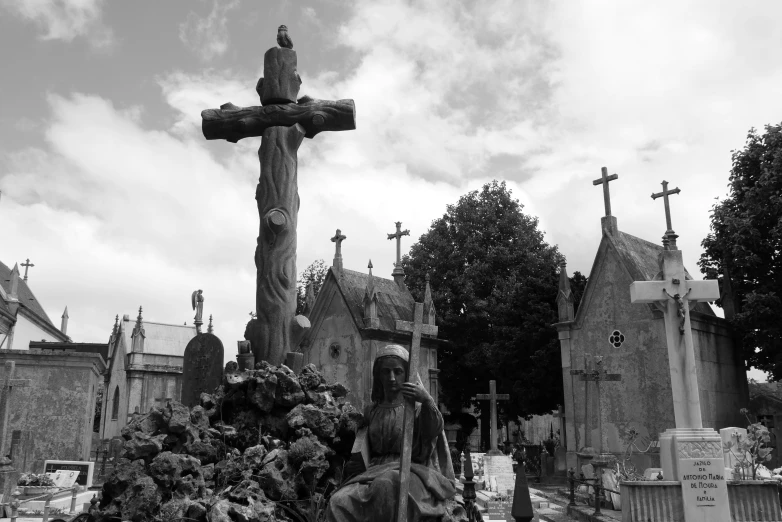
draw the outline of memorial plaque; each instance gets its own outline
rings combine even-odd
[[[681,458],[679,462],[679,479],[682,483],[683,501],[686,522],[710,522],[720,519],[724,514],[729,512],[727,485],[724,475],[724,462],[722,458]]]
[[[200,404],[200,393],[212,393],[222,383],[224,349],[220,339],[212,333],[198,333],[188,344],[184,353],[182,389],[182,403],[191,408]]]
[[[46,473],[47,476],[53,480],[55,487],[62,488],[71,488],[76,482],[79,475],[79,471],[73,470],[58,470],[53,473]]]
[[[53,473],[69,471],[76,471],[78,474],[75,483],[88,488],[92,486],[94,462],[78,461],[45,460],[44,465],[44,473]]]
[[[512,504],[512,500],[506,501],[489,501],[487,507],[486,518],[487,522],[499,521],[506,522],[515,522],[515,519],[511,516]]]

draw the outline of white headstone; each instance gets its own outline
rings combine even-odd
[[[492,491],[505,495],[508,489],[513,490],[515,486],[515,475],[513,471],[512,457],[505,455],[485,455],[483,461],[485,474],[489,479],[492,486]]]
[[[732,478],[738,479],[741,477],[733,477],[736,465],[741,463],[741,453],[738,449],[737,441],[742,440],[746,440],[747,436],[747,431],[745,428],[731,427],[719,429],[720,436],[722,440],[723,454],[725,465],[726,475]],[[751,462],[751,455],[746,451],[744,457],[749,462]]]

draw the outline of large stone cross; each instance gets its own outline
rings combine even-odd
[[[593,181],[593,185],[603,185],[603,189],[605,210],[605,216],[611,216],[610,192],[609,191],[609,182],[618,179],[618,174],[607,175],[607,167],[602,167],[601,171],[602,177]]]
[[[274,365],[284,364],[286,353],[295,349],[309,326],[309,321],[304,316],[295,316],[296,302],[296,265],[297,219],[300,202],[297,187],[297,151],[304,137],[311,138],[323,131],[352,130],[356,128],[354,100],[323,101],[305,96],[297,100],[301,79],[297,71],[297,56],[285,27],[280,26],[277,40],[282,46],[269,49],[264,56],[264,75],[256,87],[262,106],[238,107],[229,102],[216,109],[202,110],[202,130],[206,140],[223,139],[233,143],[244,138],[263,136],[259,151],[260,177],[255,196],[260,219],[255,258],[257,273],[256,298],[256,321],[249,326],[246,335],[251,342],[256,361],[264,360]]]
[[[490,450],[486,455],[501,455],[502,453],[498,448],[497,438],[498,440],[497,414],[497,402],[501,400],[509,400],[510,398],[509,394],[496,394],[496,380],[490,380],[489,382],[490,394],[476,394],[476,400],[486,400],[490,401]]]
[[[712,280],[702,281],[686,280],[681,250],[666,249],[661,254],[662,280],[633,282],[630,286],[631,303],[655,303],[663,310],[669,363],[676,428],[702,428],[702,421],[695,356],[690,321],[690,306],[699,301],[713,301],[719,298],[718,282]]]
[[[341,244],[346,238],[346,236],[342,234],[340,229],[337,229],[335,236],[331,238],[331,241],[335,243],[335,255],[333,261],[333,267],[341,271],[343,267],[341,251]]]

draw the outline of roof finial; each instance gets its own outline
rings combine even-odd
[[[28,280],[28,269],[35,266],[34,264],[30,263],[30,259],[28,258],[27,258],[25,263],[22,263],[21,266],[25,267],[25,273],[23,278],[24,282]]]
[[[113,327],[112,334],[114,337],[118,332],[119,322],[119,318],[118,313],[115,317],[115,322]]]
[[[363,304],[364,312],[363,316],[364,320],[364,326],[371,328],[379,328],[379,319],[377,311],[377,303],[378,299],[374,284],[374,278],[372,272],[373,265],[370,258],[368,265],[369,272],[363,300]]]
[[[430,283],[430,275],[428,271],[425,275],[425,290],[423,304],[423,315],[424,313],[423,323],[431,325],[435,325],[435,321],[436,313],[433,301]]]
[[[18,290],[19,272],[18,263],[15,263],[14,267],[11,272],[11,285],[9,294],[9,298],[18,299]]]
[[[564,257],[560,263],[559,283],[557,299],[559,322],[573,321],[574,317],[574,299],[566,269],[566,262]]]
[[[138,317],[137,318],[136,325],[139,326],[142,324],[143,317],[142,316],[142,306],[140,306],[139,309]]]
[[[401,289],[404,285],[404,280],[405,276],[401,261],[401,237],[410,235],[409,230],[401,231],[401,222],[395,222],[396,228],[396,232],[392,234],[387,234],[389,240],[396,239],[396,261],[394,265],[395,267],[392,273],[394,280]]]
[[[213,319],[212,314],[210,314],[209,319],[209,321],[207,329],[207,333],[212,334],[213,332]]]
[[[63,314],[61,317],[61,327],[60,329],[62,333],[67,335],[67,329],[69,316],[68,311],[68,307],[66,306]]]
[[[331,241],[335,243],[335,255],[333,261],[332,267],[337,271],[342,272],[343,268],[343,260],[341,252],[341,245],[342,241],[346,239],[346,236],[342,234],[340,229],[336,229],[336,233],[334,237],[331,238]]]

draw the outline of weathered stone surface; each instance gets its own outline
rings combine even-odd
[[[340,434],[351,433],[355,435],[362,426],[363,428],[364,420],[363,414],[359,413],[350,403],[343,406],[339,419],[338,429]]]
[[[212,506],[208,514],[208,518],[209,522],[275,522],[274,509],[274,505],[265,505],[259,502],[249,506],[242,505],[232,502],[227,499],[222,499]]]
[[[251,402],[258,407],[261,411],[270,412],[274,406],[278,381],[277,377],[272,374],[265,376],[258,375],[254,379],[254,387],[252,392],[249,397]]]
[[[264,457],[267,455],[267,451],[265,447],[260,444],[246,449],[243,456],[245,465],[250,468],[259,468],[262,466]]]
[[[162,452],[155,457],[149,466],[148,473],[159,486],[167,490],[171,490],[173,494],[178,494],[184,497],[189,497],[203,492],[205,484],[201,471],[201,462],[191,455],[174,454],[170,452]]]
[[[221,383],[223,375],[223,359],[224,351],[223,344],[217,336],[209,333],[200,333],[188,343],[184,353],[182,383],[182,403],[189,407],[199,405],[201,393],[212,393]]]
[[[336,429],[334,421],[334,416],[327,413],[313,405],[309,404],[303,405],[300,404],[291,411],[286,418],[289,426],[294,429],[305,427],[309,429],[317,436],[326,439],[332,439],[336,434]]]
[[[191,415],[189,408],[176,401],[170,401],[163,412],[163,418],[167,422],[168,432],[176,434],[183,433],[187,427],[190,421]]]
[[[200,460],[201,464],[204,465],[217,462],[218,458],[217,451],[215,447],[209,443],[198,440],[188,444],[185,446],[188,454],[193,456]]]
[[[126,440],[132,438],[132,434],[138,431],[148,435],[156,435],[162,430],[167,428],[167,423],[161,410],[154,408],[147,413],[136,417],[127,425],[121,430],[121,434]]]
[[[256,475],[256,479],[268,498],[277,501],[284,499],[293,499],[297,498],[296,486],[295,482],[296,472],[289,464],[287,451],[283,450],[276,450],[266,457],[274,456],[266,462],[260,472]]]
[[[295,50],[284,48],[275,47],[268,50],[264,56],[264,75],[256,86],[260,96],[262,105],[292,103],[296,102],[302,81],[297,71],[297,55]]]
[[[277,378],[277,383],[275,399],[275,403],[280,406],[289,408],[301,403],[305,400],[305,395],[295,376],[290,370],[286,371],[278,370],[275,374]],[[287,370],[287,367],[280,367],[283,368]]]
[[[302,370],[298,378],[301,386],[305,390],[316,390],[320,384],[325,383],[325,381],[317,370],[314,364],[307,364]]]
[[[288,452],[288,460],[291,466],[296,469],[301,477],[304,484],[311,484],[317,482],[329,468],[328,456],[333,453],[329,448],[319,442],[317,438],[310,435],[299,439],[292,443]]]
[[[166,437],[165,433],[154,437],[142,432],[133,432],[131,436],[132,438],[124,443],[124,457],[133,460],[144,458],[149,458],[153,457],[162,451],[163,447],[163,442]]]
[[[157,486],[151,477],[144,475],[138,475],[119,495],[111,499],[105,507],[101,504],[101,512],[109,521],[112,517],[118,517],[122,520],[136,521],[141,520],[152,520],[155,513],[159,511],[162,496]],[[104,493],[106,489],[104,485]]]
[[[209,427],[209,417],[206,410],[201,406],[195,406],[190,412],[190,422],[200,430],[207,430]]]

